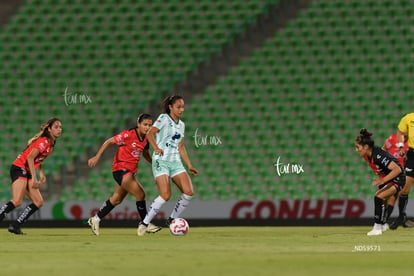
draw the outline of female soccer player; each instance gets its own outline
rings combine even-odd
[[[397,140],[398,138],[398,145],[401,154],[404,154],[404,142],[405,136],[408,137],[408,144],[409,148],[406,154],[405,164],[406,180],[404,187],[400,193],[399,200],[399,215],[397,219],[390,225],[390,229],[397,229],[400,224],[405,227],[412,226],[412,222],[407,222],[406,207],[408,203],[408,196],[414,181],[414,113],[409,113],[404,116],[400,121],[398,125]]]
[[[147,135],[148,140],[154,150],[152,168],[154,177],[160,194],[153,202],[147,215],[140,224],[137,230],[137,235],[142,236],[145,234],[150,222],[159,211],[163,204],[171,198],[170,177],[182,193],[177,202],[166,224],[168,224],[185,210],[194,193],[191,180],[183,165],[182,160],[186,163],[189,171],[195,176],[199,173],[192,165],[186,151],[184,144],[184,140],[185,124],[180,119],[184,111],[184,101],[182,97],[178,95],[173,95],[164,99],[162,103],[164,113],[160,115],[150,130]]]
[[[405,181],[405,173],[397,159],[389,153],[374,145],[374,140],[371,139],[372,134],[365,129],[361,129],[360,134],[355,141],[356,151],[362,158],[367,157],[370,165],[381,177],[374,180],[372,185],[379,186],[379,189],[376,193],[374,199],[375,212],[374,221],[375,221],[373,229],[367,233],[368,236],[381,235],[384,229],[385,219],[385,207],[384,202],[390,197],[398,193],[404,185]]]
[[[14,209],[22,204],[23,197],[26,194],[32,202],[23,211],[16,220],[9,225],[8,231],[15,234],[24,234],[21,230],[21,226],[25,223],[32,214],[42,207],[44,201],[39,190],[39,185],[46,182],[46,178],[42,168],[42,163],[45,158],[51,154],[56,143],[56,139],[60,137],[62,133],[62,126],[60,121],[56,118],[51,118],[49,121],[41,126],[41,131],[29,140],[26,148],[16,159],[13,163],[10,169],[10,174],[12,182],[12,199],[6,204],[0,208],[0,221],[4,219],[7,214]],[[39,179],[36,174],[36,169],[38,169]]]
[[[114,193],[102,206],[98,212],[94,217],[89,218],[88,223],[91,227],[92,231],[95,235],[99,235],[99,226],[100,220],[106,216],[114,207],[122,202],[128,193],[132,194],[136,199],[136,208],[142,219],[147,215],[147,211],[145,197],[145,192],[142,186],[135,177],[141,155],[150,163],[152,163],[151,157],[148,151],[148,145],[146,135],[152,124],[152,119],[150,114],[141,114],[137,120],[137,127],[120,133],[104,142],[98,151],[96,155],[88,160],[88,166],[93,167],[97,164],[103,153],[108,147],[115,144],[119,146],[113,162],[112,168],[113,176],[116,182]],[[154,233],[162,229],[150,223],[145,231]]]

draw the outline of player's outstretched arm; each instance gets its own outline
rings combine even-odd
[[[116,143],[113,137],[111,138],[106,140],[101,146],[96,155],[88,160],[88,166],[90,167],[94,167],[98,162],[104,151],[110,146]]]

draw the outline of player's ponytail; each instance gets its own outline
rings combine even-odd
[[[368,145],[371,149],[374,145],[374,140],[370,137],[374,134],[370,132],[366,129],[364,128],[360,130],[360,133],[358,137],[357,135],[356,142],[357,143],[363,146],[366,145]]]
[[[182,99],[183,99],[183,97],[179,95],[175,94],[176,95],[169,96],[164,99],[161,104],[162,112],[168,114],[170,114],[170,110],[169,106],[174,104],[177,100]]]
[[[50,133],[49,132],[49,127],[50,127],[57,121],[59,121],[59,119],[54,117],[54,118],[49,119],[47,122],[41,125],[41,129],[38,133],[28,140],[27,144],[29,145],[41,137],[47,137],[50,141],[52,137]]]

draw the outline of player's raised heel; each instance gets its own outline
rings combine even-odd
[[[94,217],[92,217],[88,219],[88,223],[91,228],[92,232],[97,236],[99,236],[100,232],[99,234],[99,221]]]

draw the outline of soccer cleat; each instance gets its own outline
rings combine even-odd
[[[384,232],[390,229],[389,224],[388,223],[384,223],[386,224],[382,225],[382,232]]]
[[[414,221],[408,219],[404,222],[403,227],[410,228],[414,227]]]
[[[92,217],[88,219],[88,223],[91,228],[92,232],[97,236],[99,236],[100,232],[99,234],[99,221],[94,217]]]
[[[26,234],[22,232],[20,226],[16,224],[13,224],[13,223],[9,225],[8,230],[11,233],[18,235],[24,235]]]
[[[398,218],[394,220],[394,222],[390,225],[390,229],[392,230],[396,230],[400,225],[404,225],[405,224],[407,220],[406,216],[401,217],[400,215]]]
[[[382,230],[373,228],[370,232],[367,233],[368,236],[373,236],[382,235]]]
[[[171,223],[174,219],[174,218],[169,217],[166,221],[165,226],[168,227],[169,227]]]
[[[137,230],[137,235],[140,236],[144,236],[147,231],[147,225],[146,225],[141,222],[138,227]]]
[[[146,229],[146,233],[155,233],[161,230],[162,228],[151,223],[149,223]]]

